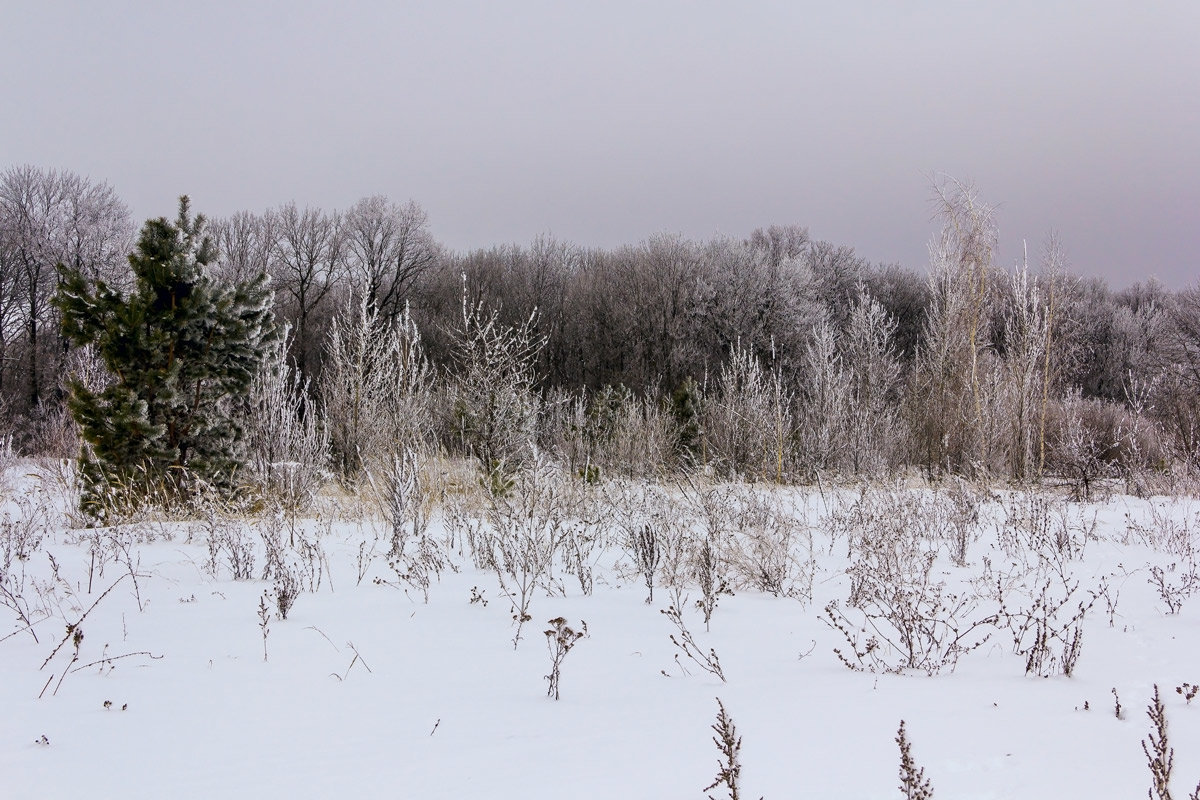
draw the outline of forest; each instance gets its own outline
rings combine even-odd
[[[976,187],[947,178],[931,187],[937,213],[927,265],[871,264],[856,255],[852,246],[815,240],[802,225],[769,226],[737,238],[694,241],[667,234],[614,249],[588,249],[550,238],[453,253],[436,242],[421,206],[370,196],[341,211],[292,204],[207,221],[216,256],[207,267],[215,280],[230,284],[269,275],[275,319],[286,331],[286,350],[277,354],[276,377],[294,387],[294,412],[327,442],[339,477],[355,481],[363,453],[376,452],[384,441],[455,455],[485,455],[485,470],[517,465],[532,447],[553,454],[579,474],[658,474],[699,465],[715,474],[790,483],[890,475],[908,470],[1025,482],[1054,479],[1084,494],[1096,478],[1117,478],[1137,492],[1189,479],[1200,465],[1200,284],[1175,292],[1150,279],[1115,289],[1071,266],[1066,244],[1049,234],[1021,264],[997,265],[995,210]],[[93,353],[67,341],[54,303],[59,263],[121,291],[132,285],[129,257],[137,227],[119,196],[108,184],[63,171],[19,165],[0,175],[0,419],[15,452],[72,458],[79,442],[64,404],[70,377],[103,373]],[[229,414],[248,413],[246,398],[227,398]]]

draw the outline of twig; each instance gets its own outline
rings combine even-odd
[[[373,672],[361,656],[352,642],[347,642],[347,646],[354,652],[354,656],[347,668],[344,674],[339,674],[335,672],[329,674],[332,677],[336,677],[341,683],[345,680],[356,663],[362,663],[369,673],[373,674]]]
[[[365,661],[353,643],[348,641],[347,645],[354,653],[357,660],[363,664],[364,668],[367,668],[368,673],[373,674],[373,671]]]
[[[116,656],[103,658],[75,668],[69,671],[77,672],[88,668],[94,666],[106,664],[113,661],[134,656],[146,656],[153,660],[160,660],[165,657],[162,655],[155,655],[148,651],[138,651]]]
[[[39,668],[39,670],[43,669],[72,637],[75,631],[87,617],[106,596],[126,577],[128,577],[129,573],[125,573],[118,578],[109,588],[102,593],[92,605],[82,615],[75,623],[67,625],[67,631],[64,637],[45,660]]]
[[[33,630],[33,624],[30,624],[23,628],[20,628],[0,638],[0,643],[5,641],[26,631],[29,631],[33,636],[36,643],[40,643],[37,638]]]
[[[325,633],[315,626],[310,625],[305,628],[313,630],[322,636],[335,650],[335,651],[340,652],[340,650]]]

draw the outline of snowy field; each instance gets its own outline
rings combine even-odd
[[[596,486],[545,476],[546,485],[515,484],[502,501],[440,490],[426,530],[413,533],[411,507],[397,536],[372,505],[348,496],[328,497],[304,519],[213,512],[190,522],[145,518],[107,529],[73,528],[68,499],[50,474],[26,464],[9,469],[0,535],[4,590],[0,597],[0,798],[412,797],[419,798],[690,798],[730,796],[725,784],[711,788],[721,759],[712,737],[719,696],[742,738],[740,797],[899,798],[897,728],[903,718],[914,757],[940,798],[1144,797],[1152,780],[1142,743],[1152,731],[1147,708],[1157,683],[1168,718],[1176,797],[1185,797],[1200,778],[1200,702],[1187,699],[1190,683],[1200,683],[1200,602],[1195,601],[1200,504],[1191,499],[1104,497],[1079,505],[1062,493],[1040,497],[955,484],[934,488],[754,489],[743,486]],[[587,632],[561,660],[559,701],[548,697],[550,619]],[[516,648],[513,604],[524,581],[529,615]],[[299,588],[286,620],[279,617],[278,596]],[[660,612],[682,603],[681,625]],[[690,634],[694,659],[677,644]]]

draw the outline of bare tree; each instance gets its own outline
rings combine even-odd
[[[108,184],[94,182],[68,172],[25,166],[10,168],[0,176],[0,234],[7,240],[1,248],[10,289],[16,292],[28,348],[26,400],[32,409],[42,400],[47,369],[43,325],[50,324],[53,332],[51,299],[55,291],[57,263],[78,270],[91,280],[100,278],[118,289],[129,278],[124,260],[132,245],[133,227],[127,208]],[[60,358],[65,348],[55,347],[50,353],[51,362]]]
[[[276,282],[276,290],[292,301],[296,335],[294,344],[300,377],[305,381],[310,380],[313,370],[308,356],[316,349],[317,338],[312,330],[314,315],[334,289],[344,273],[342,217],[338,214],[307,208],[302,211],[292,201],[273,213],[278,237],[271,264],[270,273]]]
[[[1154,413],[1162,426],[1173,438],[1177,453],[1192,470],[1200,469],[1200,283],[1175,294],[1165,306],[1162,313],[1168,323],[1159,329],[1159,346],[1153,349],[1152,354],[1157,376],[1157,388]]]
[[[384,196],[372,196],[358,201],[346,214],[344,220],[345,241],[352,284],[365,298],[367,303],[388,325],[400,316],[410,298],[415,283],[433,264],[438,250],[427,228],[427,214],[412,201],[402,206],[390,202]]]
[[[217,272],[231,282],[243,282],[264,273],[270,273],[279,235],[278,216],[271,210],[261,216],[248,211],[240,211],[229,217],[211,222],[208,228],[218,249],[218,257],[214,267]]]
[[[1056,377],[1061,356],[1055,340],[1057,319],[1060,313],[1060,296],[1068,280],[1065,250],[1057,234],[1052,232],[1046,241],[1043,254],[1043,281],[1046,287],[1046,309],[1043,351],[1042,392],[1039,419],[1038,446],[1038,477],[1041,478],[1046,463],[1046,428],[1052,382]]]
[[[13,220],[4,215],[0,220],[0,253],[0,404],[7,405],[8,394],[5,390],[9,364],[15,357],[10,354],[10,345],[21,333],[23,324],[19,314],[20,286],[20,264],[17,255],[18,251],[12,229]]]
[[[985,387],[987,366],[984,351],[989,345],[988,336],[991,326],[990,280],[997,237],[993,208],[981,200],[974,186],[949,179],[934,185],[935,203],[943,224],[939,237],[930,244],[932,303],[927,317],[924,348],[919,354],[916,386],[911,397],[921,432],[921,445],[927,467],[974,470],[987,469],[990,452],[987,430]]]
[[[1009,301],[1004,316],[1005,350],[1005,369],[1008,387],[1008,417],[1011,430],[1010,453],[1010,477],[1022,481],[1030,478],[1034,465],[1034,449],[1041,446],[1035,438],[1035,418],[1039,398],[1043,396],[1043,383],[1048,367],[1047,350],[1050,322],[1049,309],[1043,298],[1042,288],[1036,276],[1029,276],[1027,260],[1012,274]]]
[[[859,297],[850,310],[847,332],[842,347],[849,385],[847,394],[846,427],[851,468],[857,474],[876,475],[888,467],[895,455],[900,435],[899,410],[896,395],[901,368],[891,345],[897,323],[860,283]]]
[[[800,457],[810,472],[838,468],[843,457],[842,436],[845,429],[849,376],[838,348],[836,336],[832,324],[827,317],[823,317],[812,329],[812,338],[804,353],[804,377],[800,398],[797,431]]]
[[[628,345],[636,350],[631,360],[640,368],[644,385],[661,375],[670,389],[704,366],[693,355],[698,337],[694,335],[694,299],[703,265],[701,254],[691,242],[675,236],[657,236],[636,249],[627,252],[617,276],[628,287],[632,328],[626,332]]]

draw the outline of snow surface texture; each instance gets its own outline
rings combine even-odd
[[[956,507],[969,513],[965,558],[945,517],[909,534],[936,556],[930,576],[976,601],[971,618],[1030,607],[1040,585],[1079,586],[1058,621],[1089,603],[1073,676],[1027,676],[1027,658],[1014,653],[1014,633],[1001,620],[978,629],[990,638],[942,670],[853,671],[837,659],[834,647],[849,655],[847,639],[824,620],[831,600],[850,621],[865,622],[864,612],[850,604],[854,566],[868,547],[854,537],[879,522],[865,512],[906,496],[938,500],[940,489],[881,489],[873,507],[858,490],[763,489],[792,525],[785,597],[757,591],[734,567],[728,540],[720,551],[735,594],[721,596],[706,632],[695,578],[686,583],[682,619],[702,652],[716,651],[727,684],[680,653],[669,637],[681,633],[662,612],[672,598],[659,570],[653,605],[599,491],[592,509],[594,592],[587,597],[560,557],[532,600],[531,617],[515,650],[512,613],[494,572],[475,568],[454,515],[436,514],[429,533],[457,568],[433,582],[428,603],[388,565],[382,524],[354,514],[347,501],[299,524],[303,545],[287,547],[305,586],[285,621],[269,603],[266,662],[258,608],[264,593],[262,519],[238,521],[255,550],[254,580],[232,580],[228,553],[211,558],[205,524],[147,521],[101,532],[68,528],[51,478],[10,469],[3,529],[7,585],[21,594],[1,607],[0,656],[0,797],[123,797],[700,798],[720,767],[712,737],[719,696],[741,735],[742,797],[898,798],[897,727],[904,718],[913,753],[940,798],[1144,797],[1151,778],[1141,743],[1151,731],[1146,709],[1156,683],[1162,690],[1175,757],[1175,797],[1185,797],[1200,777],[1200,708],[1174,689],[1200,680],[1199,602],[1188,600],[1200,506],[1188,499],[1114,497],[1085,506],[1052,499],[1040,527],[1019,521],[1034,506],[1021,494],[976,492]],[[561,660],[561,701],[547,698],[547,621],[559,617],[588,631]],[[703,516],[684,490],[671,489],[681,519],[703,534]],[[72,637],[40,668],[67,631],[114,584],[79,626],[84,632],[77,651]],[[38,640],[23,628],[12,602],[24,603]],[[897,654],[883,644],[873,652],[889,664]],[[1164,591],[1181,607],[1173,614]]]

